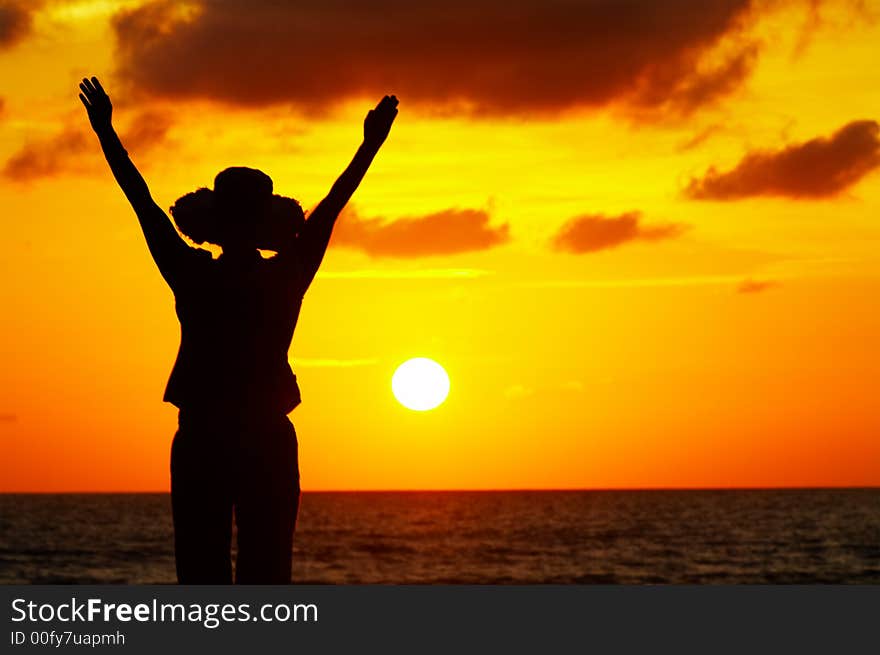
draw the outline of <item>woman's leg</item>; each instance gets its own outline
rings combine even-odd
[[[182,420],[173,440],[171,458],[171,489],[174,530],[175,556],[178,582],[182,584],[232,584],[232,574],[230,553],[232,517],[232,471],[229,466],[228,443],[218,431],[191,421]]]
[[[300,492],[296,431],[287,416],[262,425],[250,425],[242,441],[242,448],[236,463],[239,475],[236,491],[235,518],[238,531],[238,553],[236,567],[236,584],[290,584],[291,577],[292,544],[298,509]]]

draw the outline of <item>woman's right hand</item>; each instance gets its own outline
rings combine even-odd
[[[108,96],[101,85],[97,77],[93,77],[90,79],[84,77],[79,86],[81,91],[79,97],[87,111],[89,120],[96,133],[111,128],[112,105]]]

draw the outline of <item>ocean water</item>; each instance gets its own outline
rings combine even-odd
[[[301,583],[639,583],[880,583],[880,489],[795,490],[430,492],[397,492],[303,493],[294,549],[294,581]],[[174,583],[170,497],[166,494],[60,494],[56,495],[0,495],[0,583]]]

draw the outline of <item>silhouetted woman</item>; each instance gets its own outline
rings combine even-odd
[[[272,180],[260,170],[230,167],[216,176],[213,190],[201,189],[180,198],[170,210],[181,232],[199,244],[207,242],[221,246],[222,254],[215,260],[207,250],[189,247],[154,200],[111,125],[112,103],[97,78],[82,79],[80,96],[113,174],[134,209],[155,262],[174,293],[182,343],[163,398],[179,408],[179,426],[172,443],[171,480],[177,575],[181,584],[232,583],[231,540],[233,510],[238,531],[237,583],[290,583],[292,542],[300,494],[296,433],[287,415],[300,403],[300,393],[288,360],[288,351],[304,294],[322,261],[337,216],[354,192],[389,132],[397,112],[397,98],[386,95],[364,120],[364,140],[350,164],[306,220],[297,201],[273,194]],[[257,249],[275,250],[277,255],[264,259]]]

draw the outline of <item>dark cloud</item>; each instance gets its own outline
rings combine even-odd
[[[648,225],[641,225],[641,212],[629,212],[618,216],[584,215],[573,218],[560,229],[552,240],[553,247],[557,250],[580,254],[613,248],[632,241],[657,241],[679,237],[689,227],[683,224],[671,223]]]
[[[0,2],[0,51],[16,44],[30,32],[32,21],[32,11],[38,6],[39,2]]]
[[[455,0],[441,3],[386,0],[359,3],[348,0],[305,0],[293,4],[272,0],[215,0],[194,5],[159,0],[114,16],[119,73],[141,93],[172,98],[207,98],[248,107],[286,102],[317,111],[346,98],[396,93],[406,103],[492,114],[520,115],[623,102],[639,109],[686,114],[729,93],[748,75],[758,51],[744,34],[754,14],[751,0],[626,0]],[[728,55],[708,69],[700,62],[717,61],[722,50]]]
[[[509,226],[505,224],[494,226],[489,225],[490,217],[486,211],[470,209],[450,209],[426,215],[389,221],[382,218],[362,218],[352,209],[346,209],[336,225],[333,236],[334,245],[356,248],[374,257],[398,257],[403,258],[453,254],[487,249],[509,241]]]
[[[737,293],[746,294],[750,294],[759,293],[775,287],[779,286],[778,282],[771,280],[761,280],[745,279],[737,285]]]
[[[89,129],[84,117],[79,124],[65,127],[59,132],[49,137],[28,142],[8,159],[1,172],[4,176],[15,181],[24,182],[66,173],[92,172],[92,160],[88,155],[100,152],[100,147],[96,138]],[[163,141],[171,125],[170,116],[153,111],[146,111],[134,116],[120,138],[134,159],[140,153],[144,153]]]
[[[857,182],[880,164],[880,127],[876,121],[862,120],[849,123],[828,137],[818,137],[802,143],[794,144],[777,151],[758,151],[749,153],[731,170],[723,172],[710,168],[703,177],[691,179],[684,193],[693,199],[732,200],[753,196],[781,196],[810,199],[834,196]]]

